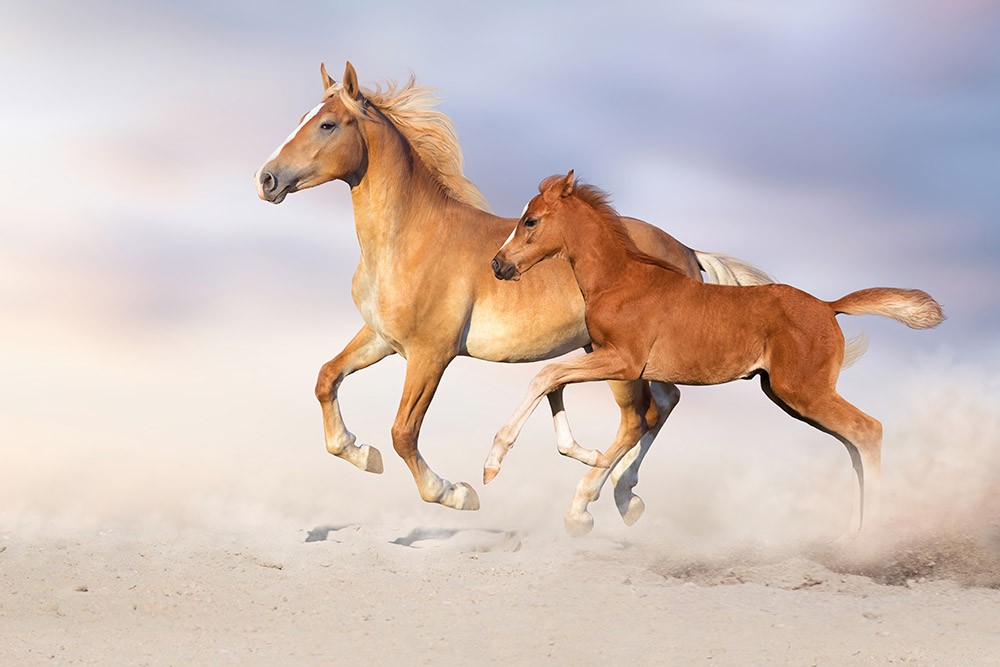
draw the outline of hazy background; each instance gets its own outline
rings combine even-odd
[[[1000,480],[1000,187],[1000,6],[993,1],[834,2],[496,3],[490,9],[471,3],[3,2],[0,26],[0,180],[4,193],[0,207],[0,529],[53,529],[110,522],[247,527],[278,523],[293,529],[380,517],[430,524],[473,522],[498,527],[535,525],[556,531],[582,465],[557,457],[546,410],[535,415],[499,479],[484,491],[477,480],[493,434],[517,404],[536,366],[507,366],[459,359],[449,371],[426,420],[420,448],[439,474],[477,484],[484,510],[470,517],[423,504],[390,444],[389,429],[402,385],[403,363],[397,356],[349,379],[341,393],[349,428],[384,452],[386,473],[370,477],[325,453],[313,386],[316,372],[362,325],[348,289],[358,255],[347,186],[339,182],[294,195],[278,208],[257,200],[250,176],[319,97],[321,60],[337,79],[350,58],[364,84],[410,75],[438,89],[464,148],[467,172],[500,215],[516,216],[544,176],[569,169],[612,192],[621,211],[656,223],[693,248],[737,255],[826,300],[875,284],[924,288],[943,303],[950,319],[937,330],[918,333],[876,318],[840,318],[847,332],[869,331],[872,350],[840,380],[841,393],[885,423],[884,471],[889,492],[913,506],[938,507],[946,520],[1000,509],[988,491]],[[778,534],[788,526],[835,533],[848,501],[850,464],[841,444],[784,416],[750,382],[688,390],[648,459],[639,489],[650,508],[631,536],[655,529],[697,533]],[[568,390],[570,416],[581,443],[604,448],[614,432],[618,413],[605,387],[590,385]],[[606,497],[599,506],[597,531],[624,533]]]

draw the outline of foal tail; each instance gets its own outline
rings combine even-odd
[[[828,304],[838,314],[860,315],[869,314],[880,315],[898,321],[914,329],[924,329],[934,327],[946,319],[941,306],[928,294],[920,290],[878,287],[858,290]]]

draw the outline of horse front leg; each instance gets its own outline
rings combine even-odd
[[[621,431],[628,419],[635,410],[643,410],[645,414],[643,431],[637,444],[629,449],[621,459],[612,469],[610,475],[613,486],[616,505],[626,525],[633,525],[641,516],[645,508],[644,501],[632,491],[638,482],[638,473],[643,460],[660,430],[680,399],[680,393],[676,386],[670,383],[650,382],[648,392],[643,391],[644,397],[649,397],[637,405],[626,400],[635,389],[624,383],[611,383],[613,391],[623,414]],[[645,389],[644,381],[641,388]]]
[[[322,410],[326,447],[328,452],[351,463],[362,470],[378,474],[384,472],[380,450],[368,445],[356,445],[356,437],[345,426],[339,406],[338,395],[340,385],[348,375],[369,366],[395,352],[373,329],[365,325],[339,354],[321,367],[317,381],[315,393]]]
[[[453,484],[437,475],[427,464],[418,450],[418,439],[422,422],[445,369],[453,357],[411,352],[408,356],[405,382],[399,408],[392,429],[392,437],[394,449],[407,465],[416,483],[422,499],[427,502],[436,503],[458,510],[477,510],[480,506],[478,495],[469,484],[462,482]]]
[[[570,535],[578,537],[589,533],[593,526],[593,518],[588,509],[589,504],[597,500],[610,473],[615,489],[616,505],[626,525],[633,525],[643,513],[645,506],[641,498],[632,492],[638,481],[638,470],[642,460],[665,421],[679,400],[679,392],[673,384],[654,382],[648,387],[643,383],[610,383],[622,413],[621,424],[615,439],[605,454],[611,465],[610,470],[595,469],[588,471],[578,484],[573,498],[564,518],[566,530]]]
[[[625,362],[613,351],[599,350],[589,355],[547,365],[532,380],[526,397],[507,422],[496,434],[493,445],[484,465],[484,483],[489,483],[499,472],[502,461],[514,443],[524,424],[542,399],[553,392],[561,389],[567,384],[598,380],[623,379],[627,375]],[[602,454],[600,462],[603,468],[608,466]]]
[[[589,466],[606,468],[609,464],[603,453],[597,450],[590,450],[579,445],[572,433],[563,402],[563,388],[559,388],[547,395],[548,400],[552,414],[557,443],[557,449],[560,454],[577,460]]]

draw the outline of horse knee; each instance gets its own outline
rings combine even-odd
[[[339,364],[335,364],[336,360],[333,360],[324,364],[321,368],[319,372],[315,388],[315,396],[321,402],[325,402],[331,399],[340,373]]]
[[[391,430],[391,436],[394,449],[398,455],[404,459],[411,457],[416,448],[416,440],[417,434],[416,429],[406,423],[401,424],[394,424]]]

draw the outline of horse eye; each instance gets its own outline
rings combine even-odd
[[[329,131],[333,130],[336,126],[335,124],[326,122],[328,123],[323,123],[320,125],[320,129],[324,131]]]
[[[524,224],[524,227],[529,228],[533,227],[537,224],[537,220],[533,219],[526,219],[523,224]]]

